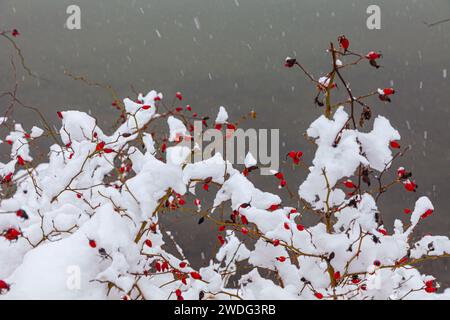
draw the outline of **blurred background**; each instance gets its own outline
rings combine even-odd
[[[408,220],[402,209],[413,208],[416,197],[429,195],[435,207],[435,214],[421,223],[417,236],[429,233],[450,236],[449,128],[450,84],[447,74],[450,64],[450,22],[429,26],[425,24],[450,18],[450,0],[401,0],[391,1],[339,0],[134,0],[130,1],[108,0],[0,0],[0,30],[17,28],[21,34],[17,41],[30,68],[39,75],[39,79],[29,77],[18,65],[20,84],[18,96],[24,103],[38,107],[51,123],[58,124],[56,110],[77,109],[87,111],[100,120],[100,126],[107,129],[119,114],[111,108],[111,95],[104,90],[87,86],[64,75],[64,70],[87,76],[90,80],[111,85],[121,97],[134,96],[132,86],[138,93],[156,89],[171,98],[178,90],[184,94],[184,102],[191,105],[195,111],[215,117],[220,105],[226,106],[232,120],[255,109],[258,119],[243,126],[280,129],[281,156],[293,149],[303,150],[308,164],[315,151],[302,136],[309,124],[323,112],[312,103],[316,90],[299,71],[283,68],[285,56],[294,56],[317,77],[329,71],[330,61],[325,48],[342,33],[351,40],[351,49],[364,54],[372,50],[383,51],[382,69],[377,70],[365,63],[344,73],[356,96],[380,88],[392,86],[398,91],[391,104],[383,104],[375,98],[368,101],[374,106],[373,113],[387,116],[402,135],[402,146],[410,145],[413,150],[393,166],[402,165],[412,170],[419,187],[417,194],[405,192],[401,186],[397,186],[382,198],[379,205],[387,229],[391,232],[394,219]],[[214,234],[206,232],[213,227],[180,214],[164,217],[167,229],[174,228],[187,257],[201,257],[195,261],[200,265],[207,262],[217,241]],[[0,91],[10,90],[12,85],[10,58],[15,53],[9,43],[0,40]],[[426,263],[422,269],[436,276],[446,286],[450,285],[449,260]],[[81,8],[81,30],[68,30],[65,26],[67,5],[76,4]],[[366,27],[367,7],[373,3],[381,7],[381,30],[370,30]],[[36,115],[18,106],[14,112],[14,118],[28,129],[38,122]],[[283,168],[289,174],[288,182],[295,191],[307,174],[304,169]],[[266,191],[276,191],[277,185],[273,178],[255,175],[251,179]],[[8,147],[0,145],[0,159],[7,158]],[[7,107],[4,100],[0,100],[0,111]]]

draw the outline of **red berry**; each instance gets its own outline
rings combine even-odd
[[[204,185],[203,183],[203,189],[206,191],[210,190],[209,189],[209,184],[205,183]]]
[[[216,124],[215,127],[216,130],[222,130],[222,124]]]
[[[350,180],[346,180],[344,183],[344,184],[347,188],[354,189],[356,188],[356,185]]]
[[[13,29],[11,33],[13,37],[16,37],[20,35],[19,31],[17,29]]]
[[[247,208],[251,205],[248,203],[245,203],[241,204],[239,208]]]
[[[404,186],[407,191],[411,192],[415,192],[417,188],[417,186],[413,181],[409,180],[408,180],[404,182]]]
[[[244,227],[242,227],[241,230],[242,234],[246,235],[248,233],[248,229]]]
[[[288,157],[289,157],[294,160],[294,159],[299,158],[301,158],[303,154],[303,152],[301,151],[291,151],[288,153]]]
[[[182,100],[183,98],[181,92],[176,92],[176,97],[178,100]]]
[[[228,125],[227,123],[227,129],[230,130],[234,130],[232,131],[236,130],[236,126],[233,124],[229,123]]]
[[[384,95],[388,96],[389,95],[395,94],[395,90],[392,88],[387,88],[383,89],[383,91]]]
[[[434,280],[429,280],[425,282],[426,287],[433,287],[434,285]]]
[[[16,210],[16,216],[22,218],[26,220],[27,218],[28,220],[28,215],[25,210],[21,209],[20,208],[17,212]]]
[[[437,291],[438,290],[434,287],[426,287],[425,290],[427,293],[433,293]]]
[[[247,219],[243,214],[241,217],[241,219],[242,223],[246,225],[249,223]]]
[[[272,204],[269,208],[268,210],[270,211],[274,211],[280,208],[280,205],[278,204]]]
[[[96,244],[95,240],[89,240],[89,246],[92,248],[96,248],[97,244]]]
[[[379,267],[381,264],[382,263],[378,260],[376,260],[372,263],[376,266]]]
[[[285,262],[286,261],[286,257],[282,256],[278,256],[280,257],[276,257],[276,261],[277,260],[280,262]]]
[[[338,41],[340,45],[344,50],[345,51],[347,51],[349,47],[350,43],[350,41],[343,35],[342,35],[338,37]]]
[[[372,51],[370,51],[366,56],[367,59],[372,60],[376,60],[382,57],[382,54]]]
[[[21,232],[13,228],[11,228],[7,230],[4,236],[6,239],[10,241],[17,240],[18,238],[21,234]]]
[[[304,231],[304,229],[305,229],[303,225],[299,224],[297,224],[297,230],[300,231]]]
[[[149,105],[146,105],[142,106],[143,111],[144,110],[147,110],[151,108],[151,106]]]
[[[292,68],[296,63],[297,62],[295,58],[287,57],[286,57],[284,65],[285,67]]]
[[[10,286],[3,280],[0,280],[0,293],[3,290],[9,290]]]
[[[197,280],[201,280],[202,279],[201,275],[197,272],[191,272],[190,275],[193,279]]]
[[[187,105],[186,108],[188,111],[192,111],[192,107],[189,105]]]
[[[187,263],[185,262],[180,262],[179,265],[180,268],[185,268],[187,265]]]
[[[321,292],[317,292],[313,295],[318,299],[323,299],[323,294],[319,293]]]
[[[431,215],[433,212],[433,210],[432,209],[428,209],[425,213],[421,215],[421,218],[424,219]]]
[[[283,173],[279,172],[275,174],[275,177],[280,180],[283,180],[284,178],[284,177]]]
[[[218,237],[217,235],[218,241],[222,244],[220,245],[224,245],[225,241],[224,237],[220,235]]]
[[[278,239],[274,239],[273,241],[272,239],[272,243],[275,247],[279,246],[280,242]]]
[[[358,284],[361,280],[358,278],[356,277],[352,279],[352,283],[354,284]]]
[[[197,206],[200,206],[201,203],[200,198],[199,200],[198,198],[194,200],[194,204]]]
[[[57,110],[57,115],[59,119],[63,119],[63,116],[62,112],[58,111]]]
[[[405,208],[404,211],[405,214],[410,214],[411,212],[412,211],[408,208]]]
[[[2,180],[2,184],[11,182],[12,181],[13,173],[8,173]]]
[[[105,142],[101,141],[103,142],[99,142],[96,146],[96,151],[101,151],[103,150],[105,146]]]
[[[20,166],[24,166],[25,164],[25,162],[23,158],[19,155],[18,157],[17,155],[17,162]]]
[[[387,231],[384,229],[381,228],[377,230],[379,231],[379,232],[384,235],[387,235]]]
[[[333,276],[335,280],[339,280],[341,277],[341,275],[339,271],[335,272]]]
[[[284,227],[286,230],[290,230],[290,226],[288,222],[286,222],[284,223]]]
[[[225,226],[221,226],[217,229],[221,232],[223,232],[224,231],[226,227]]]
[[[280,183],[280,187],[285,187],[287,183],[286,180],[281,180]]]

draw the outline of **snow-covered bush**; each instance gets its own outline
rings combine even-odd
[[[166,107],[162,95],[154,91],[113,104],[121,111],[121,125],[110,135],[104,133],[94,118],[84,112],[66,111],[57,112],[61,125],[58,133],[46,125],[45,130],[35,127],[28,131],[17,123],[3,141],[11,146],[10,162],[0,164],[0,298],[115,299],[429,299],[450,298],[450,290],[438,294],[435,279],[418,271],[415,265],[424,260],[449,256],[450,240],[443,236],[426,236],[413,243],[412,236],[418,223],[433,213],[433,204],[425,197],[419,198],[410,213],[410,223],[406,226],[396,219],[393,234],[386,233],[377,204],[381,194],[396,186],[404,186],[406,192],[416,191],[416,185],[407,169],[399,168],[393,181],[383,182],[384,175],[404,153],[398,142],[400,135],[383,116],[376,116],[369,132],[360,131],[373,115],[370,107],[364,100],[373,96],[387,103],[395,92],[389,87],[356,98],[342,76],[342,69],[367,61],[376,68],[381,55],[375,52],[359,55],[349,50],[349,41],[342,35],[337,49],[331,44],[329,50],[333,64],[330,72],[317,80],[294,58],[286,58],[286,68],[299,67],[317,88],[315,103],[326,111],[307,130],[307,137],[318,146],[310,168],[302,160],[302,151],[291,151],[287,157],[298,170],[308,170],[308,175],[295,195],[299,204],[297,208],[283,206],[282,197],[259,190],[249,179],[255,169],[254,159],[249,155],[246,160],[247,167],[241,173],[218,153],[213,158],[194,163],[184,162],[196,149],[187,149],[183,141],[189,141],[194,119],[207,120],[196,115],[189,106],[180,107],[184,98],[178,92],[175,106]],[[172,253],[165,242],[177,242],[174,237],[160,225],[160,215],[182,212],[216,224],[220,247],[213,261],[195,270],[184,256],[181,243]],[[46,161],[38,163],[33,158],[28,144],[45,137],[54,138]],[[234,130],[237,125],[229,122],[226,109],[221,107],[216,122],[216,130]],[[217,193],[211,205],[194,195],[197,187]],[[150,134],[156,122],[167,122],[169,129],[168,140],[162,135]],[[346,90],[348,99],[334,104],[331,97],[337,90]],[[309,226],[301,224],[304,215],[317,216],[317,224]],[[283,172],[273,172],[283,190],[287,185]],[[222,218],[217,209],[228,208],[231,217]],[[233,286],[232,278],[239,279]],[[356,111],[362,115],[356,120]]]

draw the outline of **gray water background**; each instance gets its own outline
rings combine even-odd
[[[282,154],[292,149],[304,150],[306,161],[311,161],[314,151],[302,136],[309,124],[322,113],[312,103],[315,90],[299,71],[288,70],[282,66],[284,56],[295,56],[317,76],[329,70],[329,57],[325,51],[329,42],[341,34],[346,34],[354,51],[382,50],[384,57],[381,63],[385,67],[377,71],[364,64],[345,74],[356,94],[363,94],[375,88],[393,85],[397,91],[392,104],[384,105],[373,99],[374,113],[387,116],[402,135],[401,145],[411,145],[412,151],[400,163],[413,171],[419,185],[418,194],[407,193],[399,186],[381,200],[380,207],[388,230],[392,230],[392,221],[397,218],[407,221],[402,209],[412,206],[417,197],[424,194],[430,197],[435,207],[435,215],[422,222],[418,234],[428,233],[450,235],[449,165],[450,161],[449,134],[450,118],[449,114],[450,92],[445,70],[450,69],[450,22],[431,27],[426,26],[423,21],[431,22],[450,17],[450,0],[353,1],[349,0],[181,0],[148,1],[88,0],[77,1],[53,0],[0,0],[0,29],[18,28],[22,34],[17,40],[31,69],[49,81],[24,77],[20,84],[19,96],[24,102],[38,107],[53,123],[57,124],[55,110],[78,109],[91,112],[106,128],[117,115],[110,107],[112,97],[106,92],[74,81],[63,74],[64,69],[87,76],[92,80],[112,85],[122,97],[132,96],[131,84],[141,93],[154,88],[170,97],[177,91],[183,92],[186,101],[198,112],[215,115],[220,105],[225,105],[233,119],[254,109],[258,114],[257,120],[247,125],[258,128],[280,128]],[[198,226],[195,219],[175,215],[175,218],[167,218],[168,227],[184,224],[177,232],[187,257],[203,255],[207,259],[216,240],[209,225]],[[0,41],[0,91],[11,87],[10,57],[14,52],[5,41]],[[81,7],[82,30],[71,31],[63,27],[67,18],[66,9],[72,3]],[[434,274],[446,285],[450,285],[449,260],[425,264],[424,271]],[[382,30],[367,30],[366,25],[366,9],[371,3],[381,6]],[[29,128],[38,121],[35,115],[17,107],[14,118]],[[288,171],[291,186],[298,186],[306,175],[304,170]],[[256,176],[251,179],[268,191],[277,191],[273,180]],[[0,152],[6,154],[6,146],[0,146]],[[207,262],[196,258],[198,265]],[[2,99],[0,112],[5,104]]]

